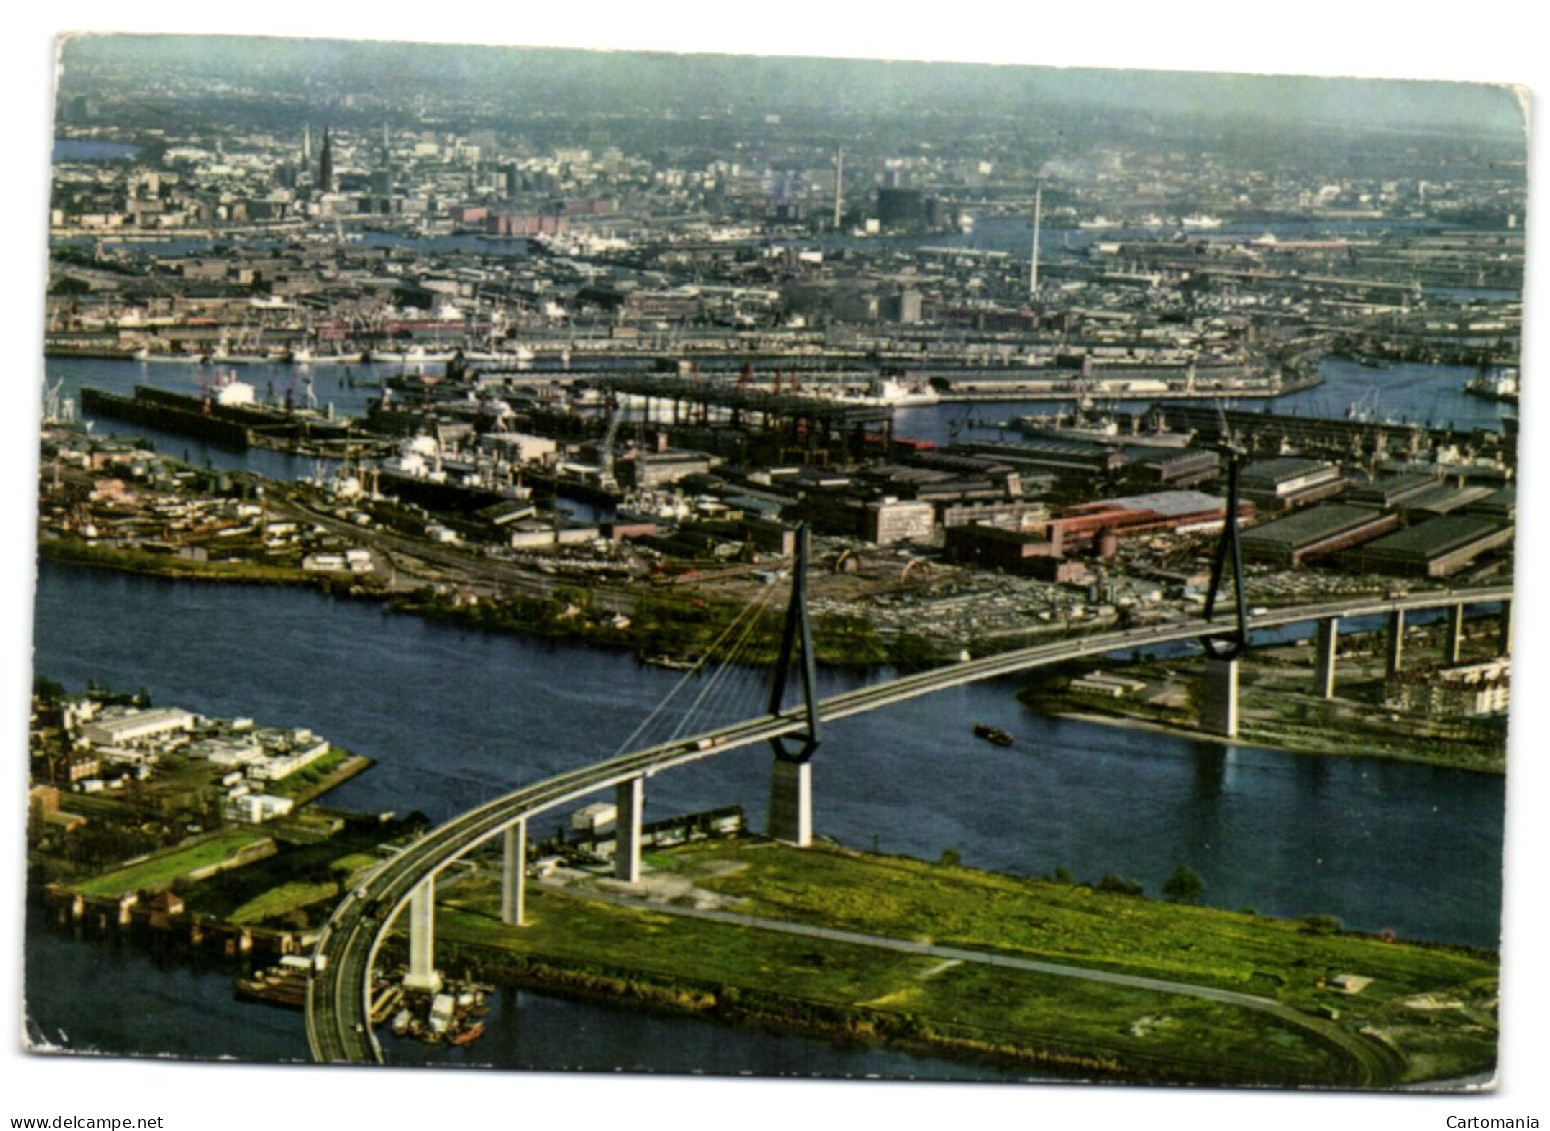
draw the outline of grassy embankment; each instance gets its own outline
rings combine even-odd
[[[265,792],[273,795],[292,798],[297,805],[302,805],[370,767],[374,763],[369,758],[353,755],[341,748],[331,746],[328,752],[314,761],[276,781],[266,783]]]
[[[282,880],[271,886],[253,883],[254,876],[243,877],[244,883],[227,885],[219,898],[209,890],[194,905],[213,909],[219,905],[224,920],[240,925],[256,925],[268,922],[302,925],[297,919],[298,913],[307,915],[307,926],[322,920],[357,874],[379,862],[379,857],[369,852],[353,852],[323,860],[303,870],[304,876],[317,878]],[[300,862],[292,856],[284,862],[287,875]],[[265,882],[279,877],[270,875]]]
[[[175,882],[213,868],[234,864],[251,856],[265,844],[272,846],[269,835],[257,827],[235,827],[218,831],[194,842],[161,852],[73,885],[82,894],[89,897],[113,897],[136,892],[155,892],[171,887]]]
[[[179,558],[168,554],[93,545],[76,538],[41,539],[38,545],[39,556],[53,560],[166,578],[266,584],[320,584],[320,577],[294,566],[248,561],[201,562]]]
[[[437,918],[442,965],[472,962],[493,978],[734,1020],[927,1049],[938,1054],[1001,1061],[1042,1073],[1102,1078],[1227,1083],[1350,1085],[1448,1077],[1489,1069],[1495,1057],[1495,955],[1340,934],[1329,920],[1281,921],[915,861],[825,849],[800,852],[760,842],[722,842],[657,857],[695,888],[735,900],[740,914],[1155,978],[1251,994],[1296,1012],[1295,1017],[1160,991],[916,955],[675,916],[663,909],[615,907],[545,890],[530,894],[526,928],[502,925],[493,883],[471,884],[444,898]],[[1374,979],[1358,996],[1335,992],[1324,980],[1340,972]]]

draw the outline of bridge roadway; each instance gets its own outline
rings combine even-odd
[[[481,805],[433,829],[383,864],[342,900],[319,935],[305,1007],[310,1054],[320,1063],[381,1063],[383,1054],[370,1024],[371,973],[379,947],[415,889],[447,865],[519,822],[626,781],[802,730],[806,712],[793,707],[777,715],[767,715],[629,753],[546,779]],[[1059,640],[913,674],[830,697],[820,704],[820,718],[826,722],[860,714],[950,687],[1089,656],[1233,632],[1233,622],[1193,620]],[[1510,601],[1510,585],[1391,598],[1362,598],[1269,610],[1250,618],[1250,629],[1257,631],[1330,618],[1346,619],[1453,606]]]

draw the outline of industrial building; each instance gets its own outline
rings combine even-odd
[[[1050,516],[1049,507],[1041,501],[1018,500],[1014,501],[969,501],[947,505],[940,508],[940,520],[944,529],[976,523],[1013,530],[1042,529]]]
[[[691,476],[707,474],[719,461],[715,457],[698,452],[679,449],[661,449],[653,451],[636,451],[627,453],[618,460],[616,467],[620,482],[625,486],[639,490],[647,490],[676,483]]]
[[[1411,495],[1396,505],[1399,510],[1415,521],[1425,517],[1444,515],[1467,508],[1482,501],[1496,492],[1490,486],[1456,486],[1438,483],[1421,492]]]
[[[1287,567],[1296,567],[1370,541],[1396,530],[1400,524],[1400,516],[1368,507],[1342,504],[1321,504],[1245,531],[1240,537],[1245,559]]]
[[[1516,485],[1507,485],[1496,490],[1489,495],[1466,506],[1463,510],[1466,514],[1495,519],[1504,522],[1514,522],[1516,514]]]
[[[1081,585],[1087,583],[1091,574],[1083,561],[1063,557],[1058,546],[1039,534],[978,524],[950,527],[944,534],[944,550],[949,559],[983,568],[1030,576],[1042,580]]]
[[[1104,533],[1117,537],[1162,531],[1190,532],[1214,532],[1222,528],[1227,505],[1223,499],[1198,491],[1181,490],[1160,492],[1091,502],[1067,507],[1058,518],[1048,524],[1048,538],[1063,552],[1090,546],[1102,546]],[[1256,512],[1252,503],[1242,503],[1239,512],[1240,521],[1251,520]]]
[[[1511,544],[1515,530],[1514,526],[1475,516],[1452,515],[1434,518],[1376,540],[1347,553],[1343,558],[1344,563],[1359,571],[1406,577],[1441,578],[1462,569],[1487,552]]]
[[[965,445],[966,449],[975,453],[993,457],[1025,471],[1045,471],[1061,476],[1100,477],[1115,475],[1127,466],[1127,457],[1110,445],[1087,441],[1052,439],[1028,440],[1013,444],[995,444],[976,442]]]
[[[1195,449],[1127,449],[1127,454],[1132,461],[1131,473],[1133,478],[1163,486],[1178,488],[1188,488],[1217,477],[1220,473],[1220,457],[1215,451]]]
[[[901,500],[889,498],[865,503],[862,508],[862,538],[877,545],[889,545],[904,542],[929,545],[934,536],[936,521],[936,508],[931,502],[916,500]]]
[[[1439,483],[1434,475],[1422,473],[1388,475],[1352,489],[1348,497],[1348,502],[1384,508],[1392,508],[1400,506],[1407,500],[1428,492]]]
[[[1310,505],[1344,492],[1350,486],[1337,465],[1326,461],[1288,457],[1251,462],[1240,473],[1240,489],[1243,497],[1252,500],[1261,511],[1282,511]]]
[[[190,712],[175,708],[138,709],[109,707],[104,709],[96,719],[82,728],[81,737],[95,747],[126,746],[165,738],[177,732],[188,733],[194,728],[195,716]]]

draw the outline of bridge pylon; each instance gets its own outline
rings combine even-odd
[[[1223,441],[1217,450],[1227,461],[1228,489],[1223,529],[1215,551],[1210,582],[1203,608],[1204,619],[1212,620],[1227,565],[1231,564],[1236,616],[1235,629],[1225,642],[1213,636],[1202,637],[1200,643],[1208,659],[1216,661],[1237,660],[1249,647],[1247,610],[1241,544],[1239,534],[1240,473],[1245,451],[1232,440],[1223,422]]]
[[[432,873],[412,890],[409,907],[409,967],[403,982],[406,989],[425,991],[432,993],[439,992],[442,982],[441,973],[435,968],[434,951],[434,930],[436,874]]]
[[[816,659],[813,647],[806,592],[806,578],[810,547],[810,531],[805,523],[797,527],[791,594],[767,705],[770,715],[781,715],[794,662],[799,668],[800,705],[805,709],[806,731],[769,740],[775,757],[771,784],[768,835],[804,847],[810,846],[812,834],[811,797],[811,759],[820,742],[819,699],[816,676]]]

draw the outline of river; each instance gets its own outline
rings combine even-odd
[[[967,864],[1031,875],[1064,867],[1083,880],[1114,871],[1155,891],[1179,862],[1201,874],[1211,904],[1277,915],[1335,914],[1352,927],[1489,947],[1498,942],[1503,815],[1502,778],[1370,760],[1295,756],[1038,716],[1015,700],[1016,680],[955,689],[830,726],[815,764],[815,828],[846,843],[932,859],[953,847]],[[681,677],[612,651],[466,632],[316,592],[171,582],[46,563],[40,567],[36,602],[35,669],[71,686],[147,687],[156,702],[211,714],[304,725],[379,762],[330,797],[338,805],[367,811],[419,809],[436,821],[520,784],[612,754]],[[224,974],[194,973],[100,943],[81,942],[28,922],[31,1021],[49,1038],[114,1052],[204,1052],[260,1061],[304,1056],[298,1018],[279,1025],[268,1010],[232,1001]],[[506,996],[472,1055],[516,1066],[609,1068],[621,1063],[675,1072],[683,1039],[675,1022],[531,995]],[[647,817],[736,803],[760,826],[764,815],[770,755],[752,748],[653,778]],[[729,1072],[893,1073],[871,1059],[892,1054],[724,1034],[706,1038]],[[723,716],[754,712],[763,676],[750,670]],[[1010,749],[991,747],[969,734],[976,720],[1001,726],[1018,736]],[[825,671],[824,694],[889,674]],[[911,1059],[909,1075],[958,1075],[961,1066]],[[167,1001],[181,1002],[190,1024],[167,1020]]]

